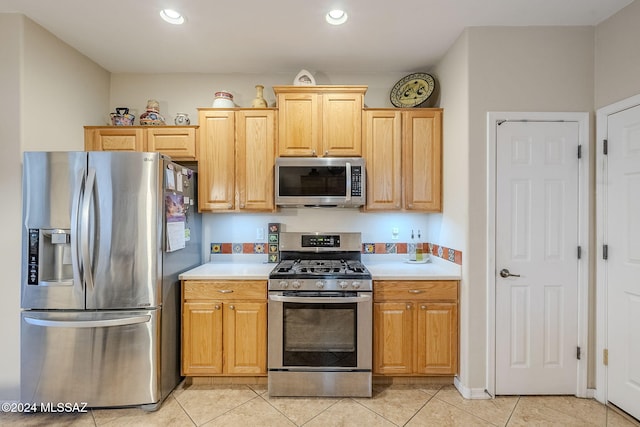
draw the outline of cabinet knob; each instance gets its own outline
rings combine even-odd
[[[240,206],[241,209],[244,209],[245,206],[244,203],[241,203]]]
[[[406,304],[406,308],[407,310],[411,310],[412,308],[412,304]]]
[[[229,202],[227,206],[229,210],[230,209],[231,209],[233,205],[230,203]]]
[[[316,151],[317,150],[312,150],[312,156],[317,156]]]
[[[426,310],[427,309],[426,305],[421,305],[421,310]]]
[[[233,305],[231,305],[229,306],[230,310],[235,310],[235,306]]]
[[[216,310],[220,310],[221,306],[220,308],[220,305],[215,305],[214,308]]]
[[[329,156],[329,152],[327,149],[324,153],[325,158],[326,157]]]

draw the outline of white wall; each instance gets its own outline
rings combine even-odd
[[[93,122],[104,115],[108,108],[110,74],[95,63],[75,50],[29,19],[24,19],[24,58],[22,99],[25,110],[23,126],[23,151],[36,151],[47,150],[51,151],[84,150],[84,137],[83,126]]]
[[[460,283],[460,362],[459,379],[464,384],[469,384],[470,362],[475,357],[468,345],[470,339],[469,335],[473,328],[471,324],[478,321],[470,317],[471,293],[467,261],[467,254],[469,227],[469,117],[469,42],[468,31],[464,31],[433,71],[440,83],[441,91],[440,106],[444,108],[443,123],[443,213],[431,215],[429,221],[429,238],[432,243],[461,250],[463,254],[462,265],[462,279]]]
[[[598,25],[595,32],[595,109],[597,109],[640,93],[640,55],[638,55],[638,43],[640,36],[640,2],[635,0],[628,6]]]
[[[487,247],[486,182],[487,176],[486,119],[488,111],[593,111],[594,27],[485,27],[468,29],[469,45],[469,210],[468,241],[463,260],[465,279],[469,281],[469,299],[474,303],[469,305],[469,324],[468,339],[469,375],[465,380],[470,388],[484,387],[486,383],[485,372],[487,342],[486,337]]]
[[[16,266],[20,264],[21,230],[20,226],[21,212],[21,192],[19,176],[21,176],[20,149],[22,106],[20,96],[22,62],[21,62],[23,18],[19,15],[0,14],[0,90],[0,145],[2,149],[3,165],[0,169],[0,193],[4,202],[0,214],[0,221],[3,225],[3,236],[0,248],[0,269],[3,273],[0,283],[0,311],[1,315],[0,340],[2,347],[0,351],[0,400],[16,400],[19,395],[19,339],[20,271]]]
[[[19,400],[19,347],[21,239],[21,174],[22,152],[28,150],[83,150],[82,126],[93,117],[103,114],[108,105],[109,74],[104,70],[24,16],[17,14],[0,14],[0,101],[0,144],[2,148],[3,162],[0,185],[4,202],[0,216],[3,226],[3,237],[0,252],[0,269],[3,273],[0,285],[0,309],[1,317],[0,340],[2,347],[0,354],[0,400]]]
[[[211,108],[215,91],[228,90],[233,94],[235,104],[239,107],[249,107],[256,94],[255,85],[260,84],[264,86],[264,96],[270,106],[274,106],[276,100],[272,89],[273,85],[291,85],[298,70],[294,70],[287,74],[192,74],[131,74],[121,73],[111,75],[110,109],[99,120],[89,124],[102,125],[107,123],[108,113],[118,107],[128,107],[136,117],[136,125],[140,114],[144,111],[148,99],[157,99],[160,104],[160,112],[165,118],[167,124],[172,124],[177,112],[186,112],[191,117],[191,124],[197,124],[197,108]],[[315,74],[316,84],[335,84],[346,85],[350,84],[369,85],[365,98],[365,105],[369,107],[392,107],[389,98],[391,87],[407,73],[371,74]]]

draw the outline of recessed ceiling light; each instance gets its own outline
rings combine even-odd
[[[185,22],[185,18],[178,12],[174,10],[170,9],[164,9],[160,11],[160,15],[162,19],[169,23],[177,25],[183,24]]]
[[[328,12],[325,18],[328,23],[334,25],[340,25],[346,22],[348,18],[348,16],[346,12],[342,10],[335,9]]]

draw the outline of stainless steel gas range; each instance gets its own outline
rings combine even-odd
[[[371,397],[372,341],[372,283],[371,274],[361,262],[361,233],[280,233],[280,245],[281,260],[270,273],[268,285],[269,302],[268,319],[268,390],[270,396],[352,396]]]

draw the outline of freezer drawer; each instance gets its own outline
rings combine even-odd
[[[131,311],[75,312],[56,312],[22,311],[21,316],[21,401],[33,403],[47,402],[60,403],[87,402],[89,407],[106,407],[151,404],[161,401],[159,378],[159,339],[160,310],[138,310]]]

